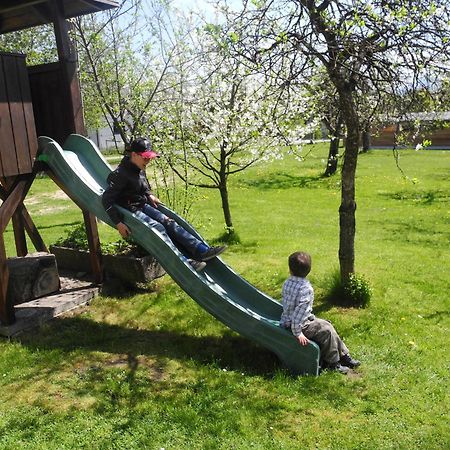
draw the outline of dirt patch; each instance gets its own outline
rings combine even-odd
[[[48,194],[40,194],[35,196],[31,196],[25,199],[24,205],[28,207],[39,205],[46,204],[46,207],[42,208],[37,212],[34,212],[34,214],[42,215],[54,212],[61,211],[68,209],[71,205],[60,205],[52,206],[52,201],[59,200],[70,200],[70,198],[61,190],[56,191],[56,192]]]
[[[362,374],[353,370],[350,370],[347,375],[347,377],[353,380],[361,379],[362,378]]]
[[[50,195],[49,194],[49,198],[56,199],[63,199],[70,200],[70,199],[64,191],[60,190],[59,190],[54,193]]]
[[[56,207],[52,207],[44,208],[40,209],[38,213],[35,212],[34,214],[39,215],[45,215],[45,214],[59,211],[63,211],[69,209],[69,206],[54,206]]]
[[[34,205],[49,201],[50,200],[70,200],[70,198],[61,190],[55,191],[57,192],[46,194],[48,193],[42,194],[42,193],[38,195],[32,196],[27,197],[25,201],[26,206],[27,205]]]

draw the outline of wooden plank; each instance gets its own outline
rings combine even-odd
[[[0,23],[0,34],[40,25],[52,22],[47,7],[48,0],[28,0],[25,2],[22,0],[1,0],[1,5],[2,13]],[[65,8],[65,17],[69,18],[104,10],[119,6],[119,1],[109,0],[64,0]]]
[[[8,268],[6,262],[6,255],[4,241],[3,237],[3,233],[0,233],[0,323],[3,325],[10,325],[15,322],[14,306],[7,301],[7,294],[9,274]]]
[[[71,133],[71,129],[67,123],[67,104],[65,101],[62,86],[63,85],[59,63],[53,63],[48,65],[38,66],[38,70],[34,67],[28,69],[35,117],[35,123],[37,135],[50,136],[58,142],[64,142],[65,138]]]
[[[90,260],[95,282],[99,285],[103,280],[103,270],[100,243],[97,225],[94,215],[83,209],[83,208],[59,180],[50,169],[46,171],[49,176],[83,212],[84,221],[90,250]]]
[[[18,210],[22,217],[21,217],[24,227],[30,238],[37,252],[47,252],[48,254],[48,249],[43,240],[38,230],[30,216],[25,206],[22,204],[18,206]],[[7,191],[0,185],[0,199],[4,201],[7,197]]]
[[[26,163],[29,170],[20,173],[28,173],[32,170],[37,150],[37,140],[31,94],[27,68],[26,67],[25,60],[21,61],[17,60],[17,69],[21,92],[25,126],[25,131],[27,136],[28,148],[26,152]]]
[[[16,251],[16,256],[25,256],[28,252],[26,239],[25,235],[24,224],[20,210],[21,204],[18,205],[12,217],[14,237],[15,241]],[[14,180],[6,179],[2,181],[6,188],[11,189],[13,185]],[[5,199],[7,199],[8,195],[6,192]]]
[[[87,237],[89,245],[89,254],[92,271],[94,276],[94,280],[96,284],[101,284],[103,280],[103,276],[102,257],[99,237],[97,224],[95,216],[91,213],[89,211],[83,210],[83,214]]]
[[[14,143],[14,139],[12,131],[12,125],[10,117],[9,103],[6,88],[4,73],[4,66],[3,55],[0,54],[0,176],[5,176],[5,168],[7,173],[9,172],[8,163],[9,159],[8,155],[10,148]]]
[[[16,210],[16,211],[13,215],[12,219],[14,236],[15,240],[16,254],[19,258],[27,255],[28,251],[25,233],[24,224],[20,211]]]
[[[20,178],[18,177],[15,183],[13,188],[9,191],[6,199],[0,207],[0,233],[3,233],[5,229],[13,215],[16,211],[20,203],[22,203],[28,191],[31,184],[30,180],[26,178]]]
[[[81,95],[77,73],[77,57],[76,50],[69,36],[70,23],[65,18],[63,3],[61,0],[53,0],[52,3],[54,26],[55,35],[57,46],[59,60],[60,62],[63,97],[66,103],[68,134],[75,133],[85,135],[86,133],[82,111],[82,104]]]
[[[37,252],[47,252],[48,254],[48,249],[39,232],[33,221],[30,216],[26,208],[23,206],[19,209],[21,210],[22,218],[25,228]]]
[[[9,155],[8,159],[11,166],[8,171],[5,170],[4,176],[13,176],[22,173],[30,173],[32,169],[27,155],[25,158],[28,162],[28,168],[24,160],[24,155],[28,153],[28,141],[26,131],[24,114],[22,100],[22,94],[18,78],[17,67],[17,58],[12,56],[4,56],[4,73],[11,117],[12,128],[14,139],[15,149],[14,154],[11,149],[7,154]]]

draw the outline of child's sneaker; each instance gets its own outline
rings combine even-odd
[[[341,357],[340,362],[341,364],[350,368],[355,368],[359,366],[360,366],[361,362],[352,358],[349,353]]]
[[[335,362],[337,363],[329,364],[327,368],[328,370],[337,371],[343,374],[347,374],[350,370],[350,368],[341,364],[340,362]]]
[[[227,247],[225,246],[218,246],[216,247],[211,247],[205,252],[200,254],[198,258],[201,261],[207,261],[219,255],[224,252]]]
[[[199,272],[203,270],[206,266],[206,263],[202,261],[200,261],[189,259],[188,262],[195,271]]]

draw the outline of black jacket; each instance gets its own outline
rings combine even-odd
[[[144,171],[141,171],[136,165],[132,163],[129,156],[125,156],[120,163],[117,169],[110,173],[107,179],[109,185],[104,192],[102,196],[102,203],[107,213],[116,226],[123,219],[122,215],[114,205],[117,204],[133,212],[142,209],[149,200],[151,192],[149,184]]]

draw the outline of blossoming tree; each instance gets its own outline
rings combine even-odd
[[[243,171],[259,162],[282,158],[287,146],[294,146],[298,148],[301,138],[316,128],[317,124],[314,120],[307,121],[310,117],[306,93],[299,89],[281,92],[266,79],[257,73],[251,72],[237,59],[230,57],[226,47],[215,39],[215,27],[209,27],[200,31],[196,38],[196,59],[195,68],[190,67],[197,75],[193,81],[185,82],[184,88],[177,100],[182,103],[183,115],[176,120],[176,116],[169,114],[165,130],[171,141],[173,151],[168,154],[171,165],[180,178],[191,185],[203,188],[219,190],[227,233],[230,238],[238,237],[234,231],[229,196],[229,177]],[[180,162],[189,169],[190,177],[187,172],[179,169]]]
[[[284,83],[290,83],[303,73],[310,64],[321,64],[337,92],[337,102],[342,113],[346,132],[345,152],[342,167],[341,204],[339,209],[340,229],[339,254],[341,278],[344,283],[354,273],[356,220],[355,176],[361,135],[365,125],[358,111],[360,95],[366,92],[376,93],[385,89],[391,92],[402,92],[414,90],[424,85],[428,86],[449,69],[450,28],[450,8],[447,0],[346,0],[342,1],[326,0],[277,0],[271,1],[245,0],[243,12],[229,13],[229,34],[235,37],[233,50],[238,58],[246,57],[249,66],[259,68],[262,72],[279,74],[279,65],[290,66],[287,76],[281,73]]]

